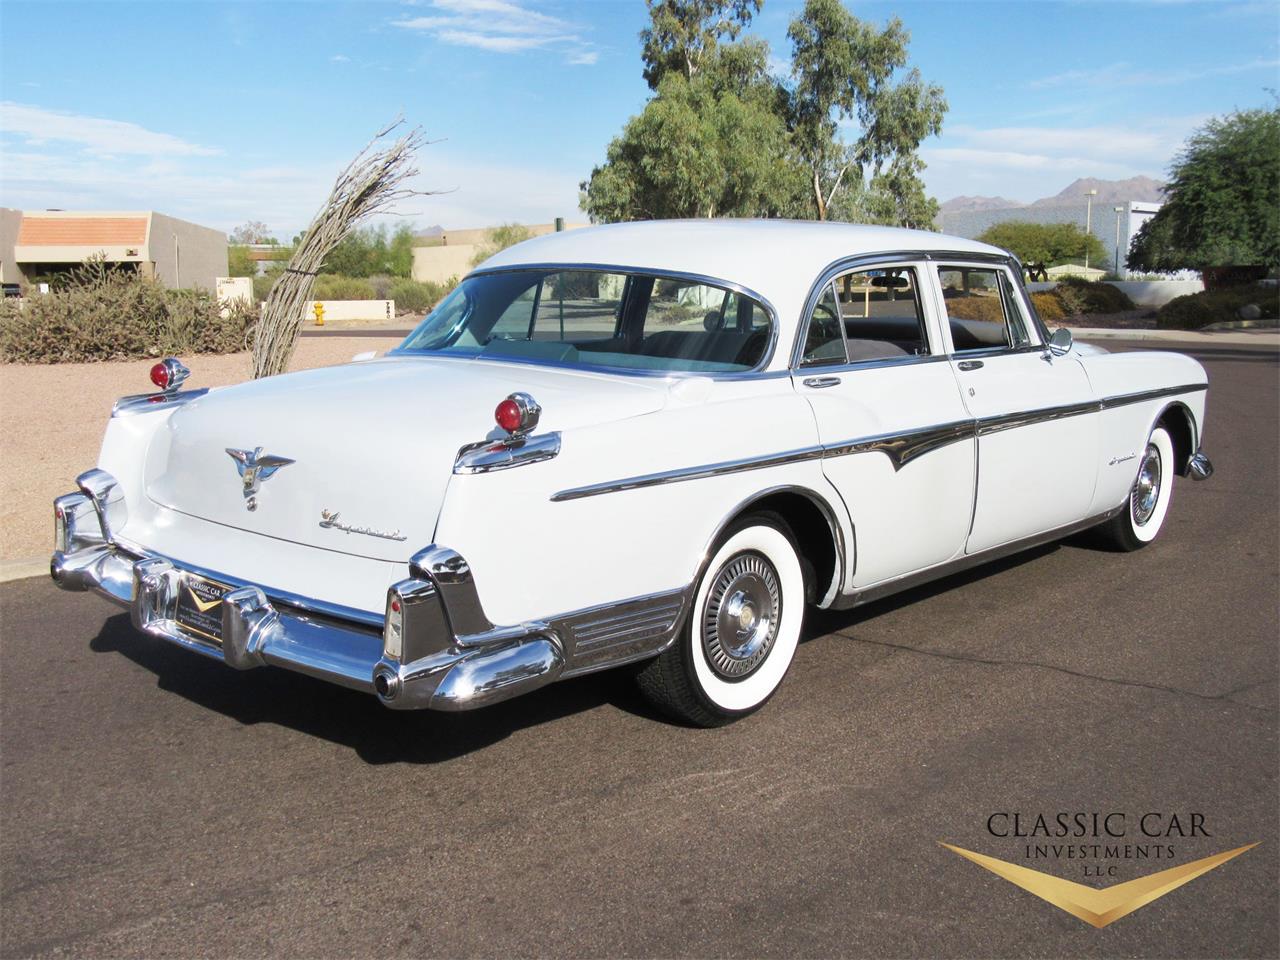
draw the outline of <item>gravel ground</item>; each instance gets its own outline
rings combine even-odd
[[[47,554],[51,548],[51,501],[55,496],[74,490],[74,477],[93,466],[113,401],[123,395],[146,392],[151,387],[147,374],[154,360],[48,365],[0,364],[0,531],[0,562],[28,559]],[[384,351],[396,345],[400,338],[326,336],[302,338],[290,369],[299,370],[345,362],[355,354],[370,350]],[[184,356],[183,360],[192,370],[189,387],[222,386],[249,379],[250,354]]]

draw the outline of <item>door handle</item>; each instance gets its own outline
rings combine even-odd
[[[804,386],[816,389],[820,389],[835,386],[841,383],[841,378],[833,376],[824,376],[806,378],[802,381]]]
[[[958,362],[958,369],[962,371],[970,371],[982,369],[984,365],[982,361],[978,360],[966,360]]]

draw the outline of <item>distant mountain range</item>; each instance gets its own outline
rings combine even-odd
[[[1153,202],[1158,203],[1164,200],[1163,183],[1145,176],[1139,176],[1123,180],[1103,180],[1095,178],[1080,178],[1054,196],[1042,198],[1026,204],[1000,197],[972,196],[959,196],[943,202],[940,206],[942,213],[951,213],[1032,207],[1052,207],[1079,203],[1090,189],[1099,191],[1093,202],[1100,204],[1110,204],[1131,201]]]

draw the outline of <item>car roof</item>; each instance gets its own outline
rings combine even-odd
[[[532,265],[561,264],[592,267],[613,267],[694,275],[736,284],[758,295],[776,310],[779,329],[780,355],[787,353],[809,291],[823,269],[840,260],[867,255],[944,253],[1007,257],[1005,250],[972,240],[921,230],[832,222],[755,219],[701,219],[697,220],[640,221],[579,228],[537,237],[500,251],[479,266],[476,272]],[[775,367],[778,356],[768,366]]]
[[[835,222],[755,219],[702,219],[692,220],[643,221],[593,226],[544,235],[503,250],[482,264],[481,269],[527,264],[556,263],[627,266],[645,269],[695,273],[748,285],[752,276],[796,268],[811,275],[838,259],[880,253],[941,251],[1006,256],[1005,252],[988,244],[929,231]]]

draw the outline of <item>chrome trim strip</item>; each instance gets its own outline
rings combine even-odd
[[[806,460],[822,458],[824,451],[822,446],[814,445],[777,454],[747,458],[654,473],[564,490],[556,493],[550,498],[552,502],[563,502],[597,495],[728,474],[783,465]]]
[[[1185,393],[1207,391],[1208,387],[1207,383],[1189,384],[1174,387],[1162,388],[1130,394],[1117,395],[1101,399],[1101,409],[1108,409],[1113,407],[1139,403],[1146,401]]]
[[[196,389],[171,393],[157,393],[125,396],[115,401],[111,414],[111,418],[130,416],[145,413],[166,410],[188,403],[209,393],[209,388]]]
[[[611,273],[689,281],[713,286],[751,298],[764,308],[770,319],[770,338],[763,357],[756,366],[746,371],[716,374],[712,372],[700,373],[693,371],[640,371],[629,368],[600,365],[543,362],[544,365],[558,365],[580,370],[614,373],[620,372],[652,376],[695,375],[707,376],[714,380],[751,378],[766,371],[773,359],[780,334],[779,315],[772,302],[750,288],[736,282],[697,273],[604,263],[533,262],[518,264],[509,264],[474,270],[465,276],[463,280],[476,276],[545,270]],[[442,355],[440,351],[402,351],[396,346],[388,355],[411,356],[418,355],[433,356]],[[517,357],[508,358],[486,357],[482,359],[521,363],[526,361]]]
[[[1043,422],[1099,412],[1109,408],[1207,389],[1207,384],[1191,384],[1110,397],[1103,400],[1012,413],[975,420],[967,420],[856,439],[824,446],[819,445],[773,454],[663,471],[559,491],[550,498],[552,502],[563,502],[597,495],[784,465],[795,462],[869,452],[883,452],[894,465],[895,472],[919,456],[970,436],[982,436]]]
[[[825,447],[824,459],[868,452],[881,452],[887,456],[896,472],[911,461],[931,451],[975,435],[975,422],[971,419],[899,433],[889,433]]]
[[[1073,404],[988,417],[978,421],[978,435],[982,436],[1039,423],[1100,412],[1102,405],[1097,401],[1090,401],[1085,403]]]

